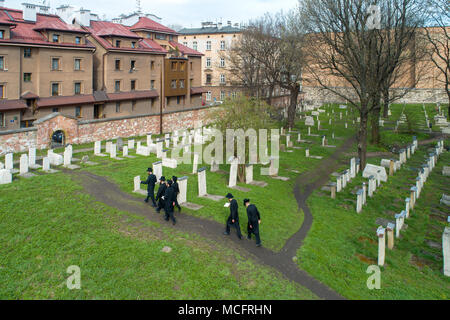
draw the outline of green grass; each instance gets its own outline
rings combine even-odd
[[[411,216],[406,222],[408,229],[402,232],[402,239],[395,239],[395,250],[386,249],[386,264],[381,269],[381,290],[369,290],[365,285],[369,276],[366,272],[368,266],[376,263],[377,257],[376,218],[395,220],[394,215],[404,209],[404,199],[409,196],[409,187],[414,185],[417,174],[413,169],[421,165],[426,152],[426,147],[422,146],[404,167],[378,189],[373,198],[368,198],[368,203],[360,214],[355,213],[356,195],[352,194],[356,186],[360,186],[363,180],[360,176],[354,179],[344,191],[338,194],[335,201],[318,190],[307,200],[314,218],[312,228],[297,255],[300,267],[344,296],[351,299],[450,299],[450,279],[442,274],[442,250],[429,247],[426,241],[442,243],[441,237],[445,224],[447,207],[439,206],[439,200],[442,193],[448,193],[449,178],[441,176],[442,166],[450,161],[450,154],[444,153],[426,183],[414,210],[411,211]],[[372,158],[369,162],[379,165],[380,158]]]
[[[278,273],[241,256],[230,250],[208,240],[166,229],[156,224],[92,201],[88,195],[84,194],[82,188],[63,173],[16,181],[12,184],[0,187],[0,252],[0,299],[311,299],[315,296],[300,286],[285,279]],[[81,290],[70,290],[66,288],[67,268],[72,265],[81,267]],[[174,250],[169,253],[160,252],[164,246],[169,246]]]

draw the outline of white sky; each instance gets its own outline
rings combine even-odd
[[[215,22],[221,19],[225,24],[228,19],[235,23],[246,22],[250,19],[256,18],[268,12],[288,11],[296,6],[298,0],[191,0],[141,0],[141,5],[143,12],[154,14],[162,18],[162,23],[166,25],[171,24],[178,24],[187,27],[199,27],[201,21],[211,21]],[[130,13],[136,10],[136,0],[47,0],[47,4],[53,9],[63,4],[67,4],[77,7],[81,7],[88,9],[102,17],[105,15],[109,19],[124,14]],[[42,3],[42,0],[5,0],[5,7],[21,9],[21,3],[27,2],[34,3]]]

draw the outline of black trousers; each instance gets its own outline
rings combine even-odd
[[[173,208],[168,208],[166,209],[165,207],[165,220],[168,221],[169,221],[170,218],[175,224],[176,220],[174,216],[174,208],[172,207]]]
[[[236,228],[237,234],[237,235],[240,239],[242,236],[239,223],[239,220],[235,220],[235,221],[233,224],[231,216],[229,216],[226,224],[226,232],[229,233],[230,233],[231,226],[232,227]]]
[[[256,239],[256,244],[260,244],[261,242],[259,232],[259,222],[253,223],[248,222],[247,227],[247,231],[248,237],[251,237],[252,234],[254,234]],[[250,226],[251,224],[253,228],[250,228]]]
[[[158,213],[160,210],[165,209],[165,204],[164,200],[160,199],[158,201],[157,209]]]
[[[156,203],[154,195],[154,189],[152,190],[148,190],[148,194],[146,200],[144,201],[148,202],[149,200],[150,199],[151,199],[154,206],[156,206]]]

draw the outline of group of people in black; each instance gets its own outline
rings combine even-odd
[[[179,193],[178,179],[175,175],[171,179],[167,179],[163,176],[160,177],[159,182],[159,187],[155,198],[154,192],[157,179],[153,172],[152,167],[147,169],[148,176],[146,181],[141,181],[141,184],[147,184],[147,197],[144,201],[148,203],[150,198],[152,201],[152,206],[155,207],[157,212],[159,212],[164,209],[166,221],[172,220],[174,226],[176,224],[176,220],[174,216],[174,209],[176,206],[180,212],[181,208],[177,200],[177,196]]]
[[[146,184],[148,193],[147,197],[144,201],[148,203],[150,198],[157,212],[159,212],[164,208],[165,216],[165,220],[169,222],[170,218],[175,226],[176,220],[174,216],[174,209],[176,206],[180,212],[181,208],[177,200],[177,196],[179,193],[178,178],[174,176],[166,181],[166,179],[163,175],[159,180],[159,187],[155,198],[154,192],[157,179],[153,172],[152,168],[148,168],[147,171],[148,175],[147,180],[141,182],[141,184]],[[260,213],[255,205],[250,203],[250,199],[244,199],[242,204],[246,207],[248,220],[247,229],[247,237],[250,241],[252,234],[256,237],[256,245],[260,248],[261,242],[259,232],[259,225],[261,221]],[[229,235],[231,227],[236,228],[238,238],[242,239],[239,221],[238,204],[230,192],[226,196],[229,202],[230,214],[227,220],[226,225],[225,235]]]

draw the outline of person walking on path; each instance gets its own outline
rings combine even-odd
[[[141,184],[146,184],[147,186],[147,198],[144,200],[147,204],[150,198],[152,201],[152,205],[153,207],[157,207],[155,200],[154,191],[155,185],[157,181],[156,177],[153,173],[153,169],[152,168],[148,168],[147,170],[148,176],[146,181],[141,181]]]
[[[167,187],[165,183],[165,177],[163,176],[161,176],[160,180],[160,184],[158,190],[156,198],[156,201],[158,201],[158,208],[155,210],[160,213],[161,209],[165,208],[165,204],[164,199],[165,192]]]
[[[256,239],[256,246],[259,247],[261,246],[261,242],[259,232],[259,225],[261,222],[260,214],[256,206],[255,205],[250,203],[250,199],[244,199],[243,203],[246,208],[247,212],[248,221],[247,228],[247,235],[248,233],[247,239],[251,240],[251,235],[254,234]]]
[[[226,227],[226,231],[223,233],[226,235],[230,235],[230,229],[231,227],[235,227],[237,232],[238,239],[242,239],[242,236],[239,223],[238,204],[231,193],[227,193],[226,197],[229,201],[230,205],[229,204],[230,210],[230,214],[227,220]]]
[[[180,192],[178,183],[177,180],[179,179],[175,176],[173,176],[173,178],[172,176],[173,182],[172,186],[175,192],[175,206],[177,207],[179,212],[181,211],[181,208],[178,202],[177,197]]]
[[[166,188],[164,196],[165,208],[164,206],[165,214],[165,221],[169,221],[170,218],[175,226],[176,220],[174,216],[175,197],[176,197],[175,191],[173,187],[173,182],[169,179],[166,183]]]

